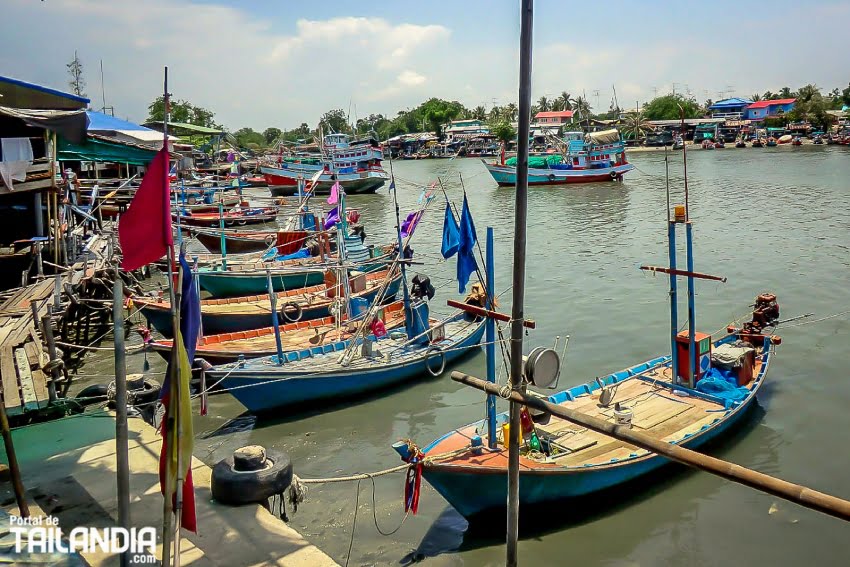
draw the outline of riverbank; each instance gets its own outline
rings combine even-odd
[[[33,515],[55,516],[66,535],[74,527],[114,527],[117,516],[115,437],[115,421],[112,412],[95,411],[50,422],[14,429],[13,436]],[[290,566],[336,566],[337,563],[264,507],[257,505],[233,507],[221,505],[212,500],[210,490],[211,468],[193,457],[192,470],[195,489],[198,534],[185,532],[182,543],[182,564],[199,566],[267,565]],[[154,428],[138,418],[129,419],[130,509],[131,526],[161,528],[163,508],[158,476],[161,438]],[[99,553],[82,553],[83,559],[92,567],[118,565],[118,556]],[[9,484],[3,484],[4,501],[14,503],[3,507],[8,514],[18,514]],[[156,555],[161,559],[161,541],[157,544]]]

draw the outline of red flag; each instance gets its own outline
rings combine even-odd
[[[155,261],[165,255],[169,246],[173,245],[171,228],[170,189],[167,180],[167,171],[169,160],[168,150],[164,147],[149,164],[144,178],[132,201],[129,210],[120,217],[118,230],[120,246],[123,254],[122,269],[130,271]]]

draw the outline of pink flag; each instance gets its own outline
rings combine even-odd
[[[119,240],[123,256],[121,268],[128,271],[134,270],[159,259],[166,254],[168,247],[173,245],[171,226],[170,197],[167,176],[169,157],[168,149],[164,147],[156,155],[149,165],[140,187],[136,192],[128,210],[120,217],[118,230]]]
[[[338,181],[334,183],[331,189],[330,195],[327,200],[327,204],[338,204],[338,199],[340,186]]]

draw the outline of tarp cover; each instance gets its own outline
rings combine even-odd
[[[585,139],[587,143],[599,145],[617,143],[620,139],[620,135],[617,129],[612,129],[596,132],[592,132],[587,134]]]
[[[140,147],[109,142],[91,137],[82,143],[75,143],[61,136],[57,138],[58,156],[58,161],[86,161],[116,163],[122,163],[140,166],[147,166],[153,159],[156,154],[156,150],[144,149]]]
[[[85,110],[73,111],[51,110],[14,109],[8,107],[0,106],[0,113],[22,120],[29,126],[51,130],[56,132],[68,140],[78,143],[85,141],[88,118]]]
[[[529,156],[529,168],[540,169],[547,169],[551,165],[561,164],[564,158],[560,155],[554,154],[549,156]],[[517,163],[517,157],[512,157],[506,160],[505,164],[511,167],[515,167]]]

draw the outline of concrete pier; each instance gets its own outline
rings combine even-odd
[[[94,412],[16,429],[13,434],[25,486],[32,501],[31,512],[56,516],[64,533],[77,526],[94,527],[115,526],[117,514],[115,441],[115,422],[111,412]],[[210,485],[211,469],[194,457],[192,467],[194,479],[198,535],[183,531],[181,564],[201,567],[242,565],[315,566],[337,566],[332,559],[259,504],[234,507],[220,505],[211,499]],[[129,442],[131,521],[133,527],[154,527],[161,533],[163,503],[158,476],[161,438],[154,428],[139,419],[129,419]],[[118,557],[89,552],[82,557],[92,566],[118,565]],[[4,507],[8,514],[16,514],[14,499],[6,498],[12,503]],[[10,496],[12,491],[7,483],[0,486]],[[161,547],[157,547],[157,556],[161,558]]]

